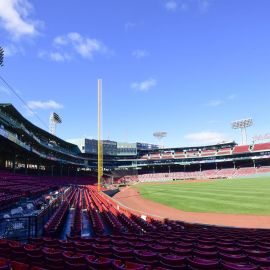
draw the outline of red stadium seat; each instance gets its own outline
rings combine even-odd
[[[214,260],[207,260],[196,258],[192,258],[194,259],[187,258],[189,269],[196,270],[214,270],[218,269],[219,262]]]
[[[88,264],[88,268],[92,270],[98,269],[96,270],[106,270],[111,268],[112,264],[112,260],[107,258],[100,257],[98,258],[94,256],[86,256],[86,260]]]
[[[120,260],[115,260],[112,262],[112,266],[114,270],[141,270],[145,269],[145,266],[140,264],[128,262],[124,262]]]
[[[9,260],[8,259],[4,259],[0,258],[0,270],[9,270],[10,269],[9,266]]]
[[[222,269],[227,270],[255,270],[260,269],[255,265],[247,264],[243,264],[227,263],[222,263]]]
[[[30,265],[26,264],[20,262],[12,261],[11,263],[10,261],[10,266],[12,270],[29,270],[29,266]]]

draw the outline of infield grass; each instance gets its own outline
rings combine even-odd
[[[226,213],[231,214],[242,214],[265,215],[270,215],[270,177],[264,177],[262,178],[232,179],[220,180],[213,180],[210,182],[183,182],[179,181],[169,182],[166,184],[150,183],[136,185],[136,187],[144,198],[181,210],[188,212]]]

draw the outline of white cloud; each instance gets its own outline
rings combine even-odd
[[[59,36],[54,39],[54,45],[59,48],[60,47],[66,47],[68,46],[74,51],[82,57],[85,58],[90,58],[92,59],[94,54],[97,53],[107,53],[108,51],[107,47],[100,41],[96,39],[91,38],[82,36],[82,35],[76,32],[71,32],[66,35],[62,36]]]
[[[60,45],[66,45],[67,43],[66,38],[62,36],[58,36],[54,38],[54,43]]]
[[[178,7],[178,3],[175,1],[171,0],[167,2],[166,1],[165,6],[166,10],[171,11],[176,11]]]
[[[141,50],[139,49],[137,50],[136,50],[132,52],[132,56],[133,56],[139,59],[142,58],[144,58],[148,56],[149,54],[149,52],[145,50]]]
[[[38,57],[40,58],[49,60],[57,62],[63,62],[72,60],[72,56],[66,53],[54,52],[55,51],[50,52],[42,51],[38,53]]]
[[[63,105],[56,102],[57,101],[50,100],[48,101],[44,101],[46,102],[40,101],[28,101],[27,104],[28,108],[32,109],[30,110],[41,109],[59,109],[63,108]]]
[[[126,22],[124,26],[124,27],[126,31],[130,29],[135,27],[136,25],[136,23],[132,22]]]
[[[4,51],[5,57],[9,57],[14,56],[18,54],[23,54],[25,53],[22,47],[18,45],[12,44],[8,44],[10,45],[5,45],[4,47]]]
[[[195,144],[199,144],[203,145],[208,144],[213,144],[220,143],[226,141],[228,141],[227,137],[225,134],[217,132],[206,131],[202,131],[202,132],[188,134],[184,137],[188,140],[192,142],[191,143]]]
[[[38,32],[37,27],[41,22],[34,20],[29,19],[29,16],[33,9],[32,6],[28,0],[0,0],[0,26],[6,30],[14,39],[18,39],[23,36],[35,36]]]
[[[210,102],[206,104],[206,106],[211,107],[217,107],[223,104],[224,102],[221,100],[211,100]]]
[[[65,35],[55,37],[53,41],[53,45],[54,49],[51,51],[43,51],[39,52],[39,57],[49,59],[53,61],[62,62],[68,61],[73,59],[77,55],[85,59],[93,59],[93,56],[98,53],[107,55],[112,53],[103,43],[102,41],[84,36],[76,32],[71,32]]]
[[[135,89],[139,91],[145,92],[149,91],[149,90],[157,85],[157,81],[155,79],[151,78],[150,79],[140,82],[135,82],[131,84],[131,88]]]
[[[230,101],[234,101],[237,97],[237,95],[235,94],[232,94],[228,95],[228,96],[221,99],[212,100],[210,101],[206,104],[205,105],[209,107],[218,107],[224,104],[229,102]]]
[[[165,4],[165,8],[167,11],[171,11],[173,12],[179,10],[183,11],[192,10],[197,10],[201,13],[206,13],[209,9],[211,5],[211,0],[166,0]]]
[[[67,60],[71,60],[71,56],[70,56],[67,54],[62,54],[58,52],[51,52],[50,55],[51,60],[59,62],[63,62]]]
[[[200,11],[203,13],[207,12],[210,6],[210,0],[197,0],[198,2],[198,6]]]

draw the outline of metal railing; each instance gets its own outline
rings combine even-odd
[[[37,216],[30,216],[28,217],[4,218],[0,219],[0,238],[12,239],[13,240],[23,240],[27,239],[31,237],[37,236],[37,232],[36,223]]]
[[[38,215],[32,216],[12,217],[4,218],[0,218],[0,239],[3,238],[13,240],[19,240],[21,241],[29,239],[31,237],[38,237],[43,235],[44,226],[50,218],[54,212],[57,207],[61,204],[63,199],[66,196],[62,196],[57,199],[51,204],[40,212]]]

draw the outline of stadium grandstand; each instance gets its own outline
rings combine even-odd
[[[23,117],[12,104],[0,104],[0,117],[1,149],[1,168],[11,168],[13,171],[29,173],[32,169],[36,169],[39,174],[51,173],[52,177],[55,174],[67,175],[68,176],[75,173],[77,168],[84,165],[84,159],[79,156],[80,151],[78,146],[68,143],[53,135],[37,127]]]
[[[85,145],[67,142],[41,129],[24,118],[12,104],[0,104],[1,171],[0,176],[1,193],[0,198],[0,231],[1,269],[159,269],[260,269],[266,269],[270,264],[270,247],[269,243],[270,231],[266,229],[231,228],[223,226],[192,224],[183,220],[161,219],[154,216],[141,214],[119,203],[113,196],[119,191],[118,187],[146,182],[159,182],[189,180],[226,179],[270,175],[270,143],[247,145],[238,145],[234,142],[206,146],[177,148],[160,148],[155,145],[137,143],[132,144],[104,141],[104,145],[108,145],[104,152],[104,172],[102,191],[98,192],[96,184],[97,178],[97,142],[91,139],[90,148],[86,138],[82,140]]]

